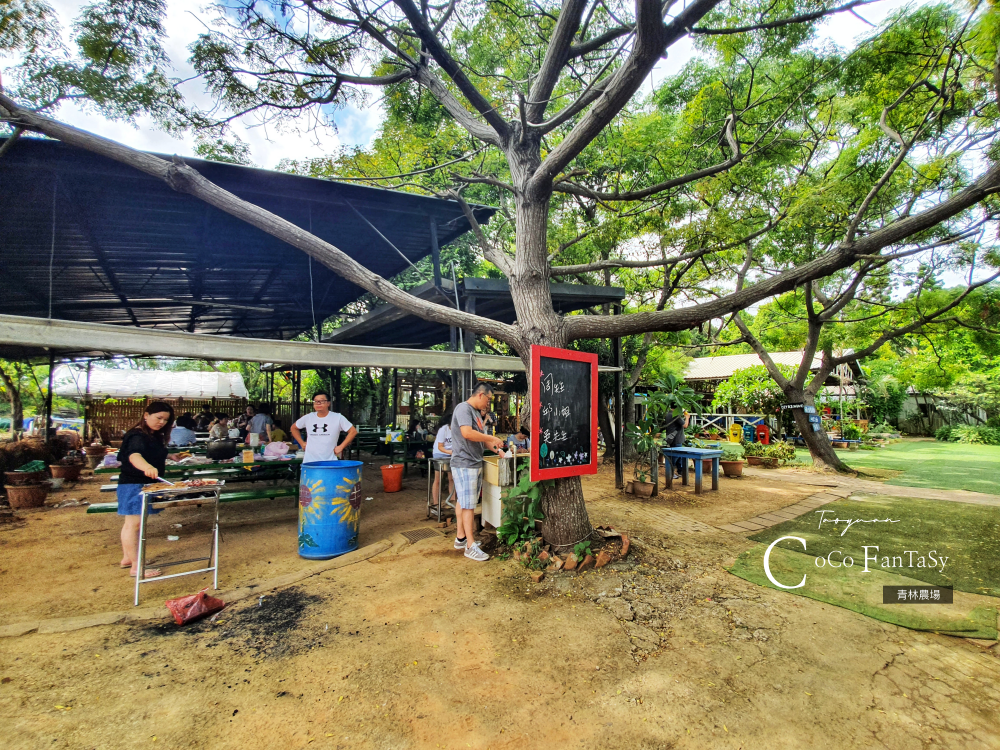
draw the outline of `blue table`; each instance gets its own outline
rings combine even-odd
[[[662,452],[667,459],[666,476],[666,489],[672,489],[673,474],[672,459],[679,459],[682,485],[689,485],[689,478],[687,464],[688,459],[694,460],[695,469],[695,495],[701,495],[703,490],[703,460],[712,459],[712,490],[718,490],[719,484],[719,460],[723,454],[722,450],[687,447],[663,447]]]

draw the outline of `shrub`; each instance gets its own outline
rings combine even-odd
[[[763,446],[764,450],[763,457],[777,459],[781,461],[788,461],[795,458],[795,448],[789,443],[783,441],[779,441],[767,446]]]
[[[766,446],[758,442],[744,442],[742,444],[744,451],[744,456],[751,457],[763,457],[768,446]]]
[[[959,425],[952,428],[951,435],[952,440],[960,443],[969,444],[1000,445],[1000,429],[985,426]]]
[[[953,429],[951,425],[946,425],[937,429],[934,434],[935,439],[939,441],[950,441],[952,438],[952,433]]]
[[[541,509],[541,498],[542,486],[551,486],[552,480],[545,480],[541,482],[531,482],[526,473],[518,484],[504,491],[502,502],[502,524],[497,529],[497,535],[505,544],[512,545],[532,539],[538,535],[536,524],[545,519]]]
[[[842,420],[841,430],[843,439],[848,440],[857,440],[861,438],[862,432],[860,427],[853,422],[846,420]]]

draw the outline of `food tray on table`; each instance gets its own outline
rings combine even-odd
[[[171,484],[163,483],[146,484],[142,488],[142,492],[147,495],[150,502],[160,502],[174,500],[195,500],[214,496],[225,484],[224,480],[212,479],[192,479],[175,482]]]

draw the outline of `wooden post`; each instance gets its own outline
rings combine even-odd
[[[651,479],[653,486],[651,497],[658,496],[659,461],[659,452],[658,447],[654,445],[651,449],[651,462],[652,464]],[[670,471],[669,466],[666,471]]]
[[[92,360],[89,360],[87,366],[87,370],[85,390],[83,402],[84,406],[84,421],[82,433],[83,442],[86,446],[88,438],[88,430],[89,392],[92,364]]]
[[[342,368],[339,367],[334,368],[335,376],[334,390],[335,406],[335,411],[341,414],[342,404]]]
[[[400,412],[399,395],[399,382],[398,369],[393,367],[392,374],[393,387],[392,400],[392,417],[391,424],[395,426],[398,420],[398,416]]]

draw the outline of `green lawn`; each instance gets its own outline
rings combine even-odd
[[[903,473],[887,481],[888,485],[931,488],[958,489],[1000,495],[1000,446],[971,445],[933,441],[905,441],[872,451],[838,451],[838,455],[849,465],[860,469],[871,468],[889,469]],[[809,456],[807,451],[799,450],[797,456],[808,465]]]

